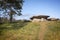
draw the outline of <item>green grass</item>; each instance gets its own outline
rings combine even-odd
[[[11,30],[7,29],[6,31],[6,29],[0,33],[2,33],[2,36],[0,36],[0,40],[37,40],[38,38],[37,39],[38,35],[38,31],[40,27],[40,25],[36,23],[28,23],[28,24],[21,28],[16,30],[16,29]],[[10,24],[5,25],[7,24],[3,24],[6,26]],[[17,27],[17,26],[16,25],[16,27]]]
[[[39,23],[25,22],[18,22],[16,23],[10,23],[12,24],[8,23],[2,24],[0,26],[0,40],[39,40],[39,36],[40,28],[40,21]],[[54,21],[50,22],[52,21],[48,22],[47,27],[48,29],[44,36],[44,40],[60,40],[60,21],[56,21],[58,22]]]
[[[44,40],[60,40],[60,22],[55,22],[57,21],[53,22],[50,22],[48,25],[48,31],[46,32]]]

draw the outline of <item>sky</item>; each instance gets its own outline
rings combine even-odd
[[[51,18],[60,18],[60,0],[24,0],[23,8],[22,11],[22,15],[20,16],[15,17],[18,19],[30,19],[30,17],[37,15],[47,15],[51,17],[49,18],[53,17]]]
[[[60,18],[60,0],[24,0],[22,12],[21,11],[22,15],[20,16],[18,16],[14,17],[18,20],[19,19],[30,19],[30,17],[37,15],[47,15],[51,17],[49,18],[53,17],[51,18]]]

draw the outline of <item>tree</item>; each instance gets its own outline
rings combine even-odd
[[[6,14],[9,15],[10,19],[10,23],[11,21],[12,23],[13,15],[17,15],[15,14],[20,15],[21,15],[22,6],[23,4],[23,0],[0,0],[0,10],[4,11],[3,12],[2,14]]]

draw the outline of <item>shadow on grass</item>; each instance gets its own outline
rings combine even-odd
[[[12,29],[16,29],[14,30],[19,29],[23,27],[29,23],[27,22],[23,22],[21,23],[15,23],[11,25],[13,26],[9,28]]]
[[[4,24],[0,24],[0,35],[2,35],[2,32],[5,30],[16,30],[20,29],[29,23],[27,22],[18,22],[14,23],[9,23],[5,25]],[[9,26],[10,26],[10,27],[9,28]]]

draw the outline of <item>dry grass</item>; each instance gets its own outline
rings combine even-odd
[[[0,36],[0,40],[37,40],[38,35],[37,37],[38,33],[38,32],[40,25],[36,23],[28,23],[28,24],[20,29],[14,30],[5,30],[2,32],[3,34],[4,35]]]
[[[48,29],[45,35],[45,36],[44,40],[60,40],[60,22],[52,21],[48,23]]]
[[[42,40],[60,40],[60,21],[55,22],[57,21],[52,21],[48,22],[42,22],[44,23],[38,22],[33,22],[35,23],[30,22],[22,27],[23,24],[19,25],[21,23],[8,24],[6,24],[0,25],[1,26],[3,27],[0,27],[0,40],[41,40],[38,38],[41,38],[38,36],[41,36],[41,31],[43,31],[42,34],[43,38],[42,36],[43,39]],[[46,23],[47,23],[47,24],[46,25]],[[13,25],[13,26],[12,27],[12,25]],[[44,27],[45,27],[45,28],[44,29]],[[1,30],[1,28],[2,28],[2,29]],[[46,31],[46,29],[47,29],[47,30]]]

